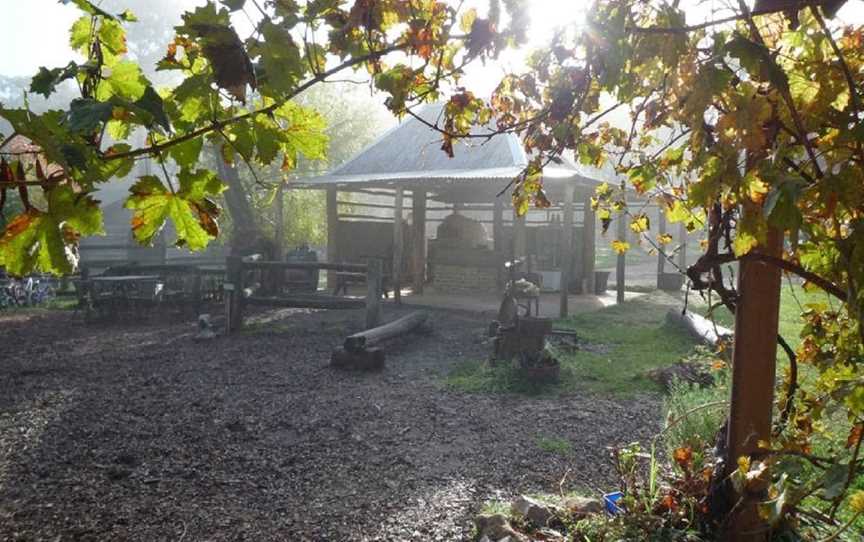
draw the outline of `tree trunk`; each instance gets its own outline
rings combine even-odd
[[[272,244],[266,237],[255,219],[255,212],[252,207],[250,198],[235,167],[226,163],[219,147],[214,146],[212,148],[217,167],[218,177],[228,185],[228,189],[224,193],[224,199],[232,221],[231,244],[231,255],[246,255],[254,253],[263,253],[268,258],[272,256]]]

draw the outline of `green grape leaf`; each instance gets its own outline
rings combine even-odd
[[[66,67],[50,69],[41,66],[38,73],[31,79],[30,92],[37,93],[42,95],[47,98],[56,91],[56,87],[65,80],[73,78],[78,74],[78,65],[74,62],[70,62]]]
[[[218,224],[216,220],[220,211],[219,207],[206,196],[220,194],[224,186],[211,171],[199,170],[193,172],[183,169],[178,176],[180,190],[175,193],[167,189],[156,176],[142,176],[130,190],[131,194],[124,205],[133,211],[132,229],[135,239],[142,244],[151,244],[169,219],[173,222],[176,232],[176,245],[187,246],[192,250],[199,250],[205,248],[211,239],[218,235]]]
[[[131,61],[121,61],[109,68],[106,68],[107,76],[98,86],[96,97],[99,101],[106,101],[115,96],[134,101],[142,99],[149,84],[138,64]]]
[[[25,275],[35,270],[57,274],[67,274],[72,272],[77,262],[74,247],[79,236],[102,233],[102,214],[98,202],[87,195],[75,193],[69,185],[60,185],[47,192],[48,211],[44,212],[34,208],[29,208],[9,222],[0,237],[0,263],[10,274],[18,276]]]
[[[262,86],[269,96],[277,97],[282,96],[293,89],[304,75],[307,67],[303,61],[301,52],[295,43],[288,30],[271,22],[267,21],[261,24],[261,31],[266,43],[260,48],[262,71]]]
[[[72,3],[78,7],[79,9],[92,16],[99,16],[110,20],[114,20],[114,16],[100,8],[89,0],[61,0],[65,4]]]
[[[783,69],[779,67],[766,46],[752,41],[742,35],[736,35],[727,45],[726,49],[729,55],[739,60],[742,67],[752,76],[760,80],[772,82],[776,88],[788,92],[790,89],[788,77]]]
[[[168,154],[176,163],[182,167],[188,167],[194,165],[198,160],[203,147],[203,137],[197,137],[175,145],[168,150]]]
[[[167,131],[171,131],[171,125],[165,111],[163,99],[154,89],[151,85],[148,85],[145,90],[141,98],[135,102],[136,106],[150,114],[155,122]]]
[[[108,121],[111,117],[113,108],[112,104],[105,102],[100,102],[90,99],[81,98],[72,101],[68,114],[69,128],[72,132],[88,134],[98,130],[104,122]]]

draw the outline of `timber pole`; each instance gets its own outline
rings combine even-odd
[[[616,299],[618,304],[624,303],[625,295],[626,253],[623,252],[617,255],[616,266]],[[622,211],[618,216],[617,225],[617,237],[619,241],[626,242],[627,236],[626,214]]]
[[[335,186],[333,187],[328,187],[326,191],[327,238],[327,260],[330,262],[339,262],[338,247],[338,225],[339,221],[338,216],[338,192]],[[333,291],[336,287],[337,282],[335,273],[327,272],[327,284],[328,290]]]
[[[563,230],[561,252],[560,291],[560,297],[559,318],[565,318],[569,316],[569,286],[571,279],[573,263],[574,201],[573,203],[574,187],[571,183],[566,186],[565,194],[563,216]]]
[[[427,198],[426,191],[415,188],[412,192],[412,231],[413,229],[412,257],[413,293],[416,295],[421,295],[424,289],[426,274],[426,222]]]
[[[366,281],[367,285],[366,302],[366,328],[369,329],[376,327],[380,324],[381,314],[381,306],[380,301],[381,295],[382,273],[382,260],[378,258],[369,258],[367,261],[367,274]]]
[[[582,264],[582,273],[584,284],[583,293],[591,295],[595,293],[595,265],[596,243],[596,219],[594,211],[591,206],[591,197],[587,196],[583,204],[583,221]]]
[[[739,458],[748,457],[759,450],[759,441],[771,441],[771,432],[775,379],[781,279],[781,271],[778,267],[754,259],[746,258],[740,261],[734,337],[731,396],[727,437],[726,475],[731,474],[737,467]],[[745,494],[735,496],[743,503],[735,508],[731,519],[727,540],[734,542],[763,542],[769,539],[769,529],[759,514],[757,502],[767,500],[766,487],[745,488]],[[782,258],[783,232],[771,227],[764,245],[755,248],[754,252]],[[761,208],[754,206],[744,210],[743,214],[761,213]]]
[[[403,251],[403,209],[404,191],[401,186],[395,189],[394,202],[393,243],[392,266],[392,278],[394,290],[394,300],[397,305],[401,304],[402,273]]]

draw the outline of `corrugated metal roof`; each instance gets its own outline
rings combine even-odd
[[[438,185],[471,181],[512,179],[520,173],[529,162],[516,134],[500,134],[490,139],[474,139],[456,142],[454,146],[454,157],[450,158],[441,149],[442,135],[411,116],[398,125],[385,133],[357,155],[332,171],[319,176],[296,180],[296,187],[315,188],[331,185],[365,186],[406,184],[413,185]],[[547,167],[544,175],[546,179],[573,179],[582,184],[593,185],[597,182],[581,176],[575,168],[566,163]],[[439,120],[443,105],[428,105],[417,114],[432,124]],[[482,134],[487,132],[480,130],[474,133]]]

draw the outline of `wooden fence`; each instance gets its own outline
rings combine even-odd
[[[226,270],[224,290],[226,329],[229,334],[242,328],[244,306],[261,306],[293,308],[343,309],[366,308],[366,327],[370,329],[379,325],[381,316],[381,296],[383,276],[383,263],[381,259],[371,258],[364,264],[324,262],[297,262],[263,261],[253,257],[230,257],[226,258]],[[287,270],[324,270],[330,272],[364,274],[367,287],[365,298],[343,297],[318,293],[294,294],[288,295],[282,294],[280,283]],[[258,271],[269,276],[268,280],[255,283],[249,280],[250,272]],[[265,286],[261,286],[265,282],[269,283]]]

